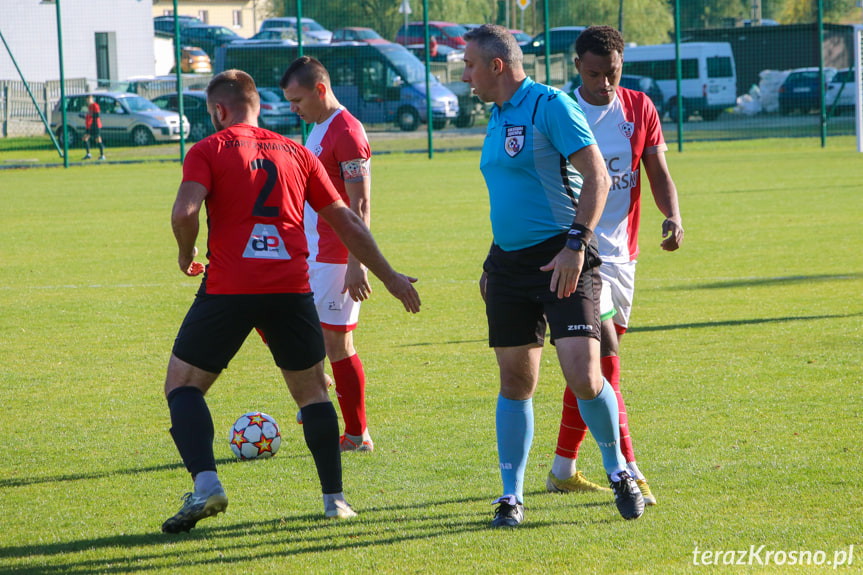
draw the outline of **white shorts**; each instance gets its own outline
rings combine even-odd
[[[323,328],[335,331],[350,332],[357,326],[361,304],[353,300],[347,292],[343,293],[347,264],[334,264],[308,261],[310,285],[313,292],[315,305]]]
[[[637,261],[633,260],[625,263],[603,263],[600,267],[600,273],[603,283],[601,295],[601,314],[604,320],[610,312],[614,311],[613,320],[616,325],[625,330],[628,326],[634,295],[634,281]]]

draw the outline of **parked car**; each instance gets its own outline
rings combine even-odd
[[[532,37],[524,31],[517,29],[510,29],[509,32],[513,35],[520,46],[524,46],[532,40]]]
[[[154,31],[172,34],[174,33],[174,15],[169,16],[160,16],[154,17]],[[188,25],[197,24],[202,24],[204,23],[195,16],[178,15],[177,18],[179,26],[181,29]]]
[[[855,89],[856,83],[855,70],[847,68],[838,71],[833,77],[827,85],[826,98],[827,106],[834,108],[834,114],[840,114],[846,112],[854,113],[856,105]]]
[[[463,50],[467,46],[462,36],[468,31],[465,27],[459,24],[437,21],[429,21],[429,36],[434,38],[439,46],[444,45]],[[410,22],[407,28],[403,24],[400,28],[394,42],[405,46],[413,44],[424,44],[425,40],[424,26],[422,22]]]
[[[663,115],[664,99],[663,93],[657,82],[652,78],[644,76],[622,74],[619,84],[621,87],[637,91],[644,92],[651,100],[661,116]],[[582,82],[580,75],[576,75],[573,79],[568,82],[561,88],[564,92],[568,93],[580,86]]]
[[[212,66],[211,61],[207,53],[200,48],[195,46],[183,46],[181,50],[180,62],[181,72],[185,73],[208,74],[212,74]]]
[[[304,44],[325,43],[331,42],[332,32],[326,29],[313,19],[304,17],[302,20],[302,39]],[[292,28],[297,31],[297,17],[275,17],[266,19],[261,23],[260,32],[272,28]]]
[[[215,132],[206,104],[206,93],[202,91],[190,91],[183,92],[183,112],[190,125],[188,132],[188,140],[199,141]],[[179,101],[177,92],[173,92],[153,98],[153,103],[161,109],[179,113]]]
[[[430,61],[437,62],[459,61],[464,59],[464,50],[455,48],[445,45],[438,45],[430,57]],[[405,47],[417,56],[421,61],[424,61],[425,48],[425,44],[411,44]]]
[[[818,67],[793,69],[780,87],[778,97],[780,114],[787,115],[798,110],[805,114],[820,107],[821,103],[820,88],[821,75]],[[824,67],[825,90],[837,72],[836,68]]]
[[[362,42],[370,44],[376,44],[387,43],[388,41],[381,37],[376,31],[371,28],[363,27],[345,27],[334,30],[331,40],[331,43],[351,41]]]
[[[181,29],[180,34],[181,44],[197,46],[204,50],[212,61],[215,57],[216,50],[221,47],[243,38],[228,28],[223,26],[203,24],[191,24]]]
[[[105,139],[132,143],[136,145],[147,145],[157,142],[180,141],[180,116],[176,113],[160,109],[153,102],[135,94],[120,92],[94,92],[93,96],[100,109],[100,116],[102,123],[102,134]],[[66,105],[68,144],[70,148],[80,141],[85,132],[85,118],[88,107],[87,99],[90,93],[67,96]],[[61,103],[58,102],[51,114],[51,128],[62,142],[63,131]],[[189,122],[184,120],[184,132],[189,133]]]
[[[550,40],[550,53],[555,54],[562,53],[570,56],[575,54],[574,42],[577,38],[586,27],[582,26],[567,26],[553,28],[549,30]],[[545,32],[540,32],[530,41],[522,46],[523,53],[528,54],[536,54],[541,55],[545,53]]]
[[[276,132],[287,132],[300,126],[300,119],[298,115],[291,111],[291,104],[285,100],[283,92],[280,88],[273,88],[259,87],[258,90],[260,98],[260,110],[258,121],[260,127]]]
[[[235,41],[237,42],[246,43],[275,42],[287,42],[291,44],[297,44],[297,32],[295,28],[280,27],[282,28],[268,28],[257,33],[248,39]]]

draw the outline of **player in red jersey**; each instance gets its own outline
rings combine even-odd
[[[616,392],[620,416],[621,452],[648,505],[658,504],[636,462],[624,401],[620,389],[619,342],[628,325],[633,300],[636,258],[638,254],[637,238],[641,204],[639,163],[644,166],[656,205],[666,217],[662,225],[662,249],[672,252],[680,247],[684,233],[678,204],[677,191],[666,164],[664,153],[667,148],[662,134],[660,119],[656,109],[645,93],[620,88],[624,48],[623,38],[617,30],[608,26],[592,26],[582,32],[576,42],[576,65],[583,84],[571,94],[583,110],[605,161],[612,183],[603,213],[595,230],[599,240],[602,284],[601,370]],[[587,429],[580,415],[575,397],[567,390],[564,395],[564,405],[555,458],[546,483],[548,491],[595,491],[603,488],[587,480],[576,468],[576,456]]]
[[[100,106],[95,100],[93,94],[87,97],[88,108],[85,118],[85,132],[83,139],[86,150],[86,154],[83,159],[86,160],[92,158],[90,150],[90,141],[91,136],[95,140],[100,149],[100,155],[99,160],[106,160],[101,133],[102,124],[100,114]]]
[[[227,498],[217,475],[213,447],[213,423],[204,396],[254,327],[260,329],[293,397],[303,414],[305,440],[312,454],[321,484],[326,517],[348,518],[356,515],[343,497],[337,413],[328,397],[323,367],[324,344],[308,281],[306,258],[308,254],[302,221],[306,201],[329,223],[360,261],[364,262],[409,312],[418,313],[421,301],[412,284],[417,280],[395,272],[381,253],[366,226],[340,198],[318,159],[303,147],[279,135],[257,127],[259,99],[253,79],[243,71],[229,70],[214,77],[207,89],[207,106],[217,133],[197,143],[185,158],[183,177],[172,212],[172,224],[179,250],[178,265],[190,277],[204,273],[203,281],[176,338],[164,386],[172,423],[171,433],[184,463],[194,480],[194,492],[187,494],[181,510],[162,525],[163,532],[189,531],[199,520],[219,513],[227,507]],[[208,266],[195,262],[200,210],[206,201],[208,228]]]
[[[365,373],[353,341],[353,331],[357,326],[361,302],[367,299],[372,291],[364,267],[345,247],[327,222],[318,218],[315,210],[305,209],[305,229],[310,251],[309,262],[309,275],[318,313],[321,319],[327,356],[331,364],[336,392],[345,424],[345,433],[340,439],[342,451],[373,451],[374,447],[367,425],[365,402]],[[317,59],[305,56],[294,61],[285,72],[280,85],[293,110],[306,122],[313,125],[305,144],[321,161],[342,199],[368,226],[370,222],[371,151],[363,125],[341,105],[333,92],[328,71]]]

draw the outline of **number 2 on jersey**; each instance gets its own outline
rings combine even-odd
[[[278,170],[275,164],[271,160],[263,158],[252,160],[251,165],[252,172],[261,168],[267,172],[267,179],[255,202],[253,210],[253,215],[259,217],[280,217],[280,210],[279,206],[266,206],[265,204],[273,190],[278,179]]]

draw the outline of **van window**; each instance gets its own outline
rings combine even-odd
[[[673,80],[676,78],[676,61],[673,59],[668,60],[633,62],[628,62],[624,59],[624,73],[634,75],[638,75],[651,77],[658,81]],[[681,64],[682,80],[698,79],[698,60],[693,58],[689,58],[681,60]]]
[[[327,62],[326,66],[331,78],[332,85],[337,86],[354,86],[357,84],[356,75],[354,71],[354,64],[355,60],[344,58],[335,58]]]
[[[379,101],[384,99],[384,82],[385,66],[383,62],[376,60],[362,62],[362,98],[367,101]]]
[[[707,57],[707,66],[708,78],[728,78],[733,77],[731,59],[730,57],[725,56],[723,57]]]

